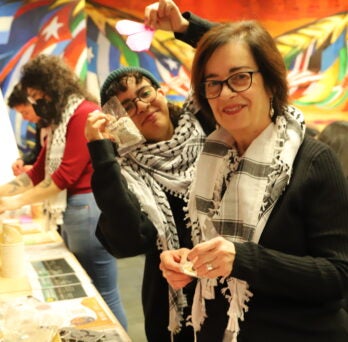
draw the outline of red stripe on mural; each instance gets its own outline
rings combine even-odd
[[[181,11],[191,11],[207,19],[214,21],[222,21],[248,19],[269,20],[276,20],[280,21],[287,20],[295,20],[307,18],[319,18],[331,15],[340,12],[348,11],[348,0],[342,0],[329,1],[325,0],[279,0],[275,1],[255,0],[250,0],[228,1],[204,0],[199,1],[195,0],[176,0],[175,2],[179,7]],[[118,0],[117,3],[113,0],[97,0],[92,3],[112,8],[116,8],[122,11],[135,13],[140,17],[142,17],[146,6],[153,2],[148,0]]]

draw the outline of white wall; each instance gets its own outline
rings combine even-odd
[[[12,164],[19,156],[18,150],[12,126],[9,117],[8,108],[5,103],[2,93],[0,88],[0,184],[7,182],[14,178],[11,167]]]

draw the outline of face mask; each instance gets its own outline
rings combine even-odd
[[[46,99],[42,98],[37,100],[36,99],[36,103],[32,105],[37,115],[42,118],[46,119],[50,119],[53,117],[54,117],[55,108],[53,103],[52,102],[48,102]]]
[[[42,98],[43,99],[38,99],[35,104],[32,104],[33,107],[37,115],[41,118],[40,122],[45,125],[49,124],[56,115],[56,110],[54,105],[53,102],[48,102],[46,99]]]

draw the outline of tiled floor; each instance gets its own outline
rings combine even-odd
[[[118,259],[118,266],[119,288],[128,319],[128,333],[133,342],[146,342],[144,330],[143,314],[141,302],[141,287],[144,263],[144,256],[137,256],[135,257],[122,259]]]

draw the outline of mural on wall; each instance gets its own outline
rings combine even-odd
[[[283,56],[289,72],[288,77],[290,88],[290,97],[295,105],[302,107],[305,111],[317,109],[332,111],[348,111],[348,89],[347,85],[348,59],[347,41],[348,13],[342,13],[317,20],[305,26],[296,29],[276,38],[277,45]]]
[[[52,1],[42,0],[12,1],[1,1],[0,8],[0,86],[6,99],[20,76],[20,68],[29,59],[41,53],[60,55],[66,60],[94,94],[98,95],[100,85],[105,79],[110,71],[122,65],[139,65],[153,72],[166,89],[170,100],[182,102],[189,88],[190,68],[194,50],[182,42],[175,40],[172,33],[161,31],[156,32],[151,46],[148,51],[137,53],[130,50],[125,42],[126,37],[119,35],[114,26],[121,19],[129,19],[141,22],[145,6],[151,3],[151,0],[103,0],[88,1],[58,0]],[[221,21],[243,19],[258,19],[268,28],[274,37],[289,71],[290,96],[293,103],[300,107],[311,121],[316,121],[310,115],[316,113],[319,122],[325,123],[336,118],[338,114],[348,117],[348,47],[348,4],[346,0],[318,0],[315,4],[309,0],[283,0],[279,1],[243,0],[236,2],[225,1],[217,6],[213,0],[206,0],[199,2],[192,0],[177,0],[176,2],[182,11],[189,10],[212,21]],[[26,123],[15,113],[11,112],[11,119],[18,141],[24,145]]]

